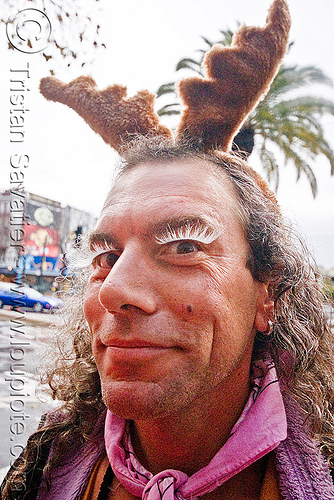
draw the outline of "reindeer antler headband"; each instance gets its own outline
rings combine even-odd
[[[231,47],[214,46],[206,55],[204,65],[206,77],[186,78],[179,83],[179,94],[185,106],[175,140],[180,141],[186,140],[198,145],[202,150],[218,149],[226,151],[230,148],[233,139],[248,115],[268,90],[286,50],[290,25],[290,16],[286,0],[274,0],[269,10],[265,26],[261,28],[243,26],[235,33]],[[97,90],[95,81],[89,76],[81,76],[68,84],[64,84],[56,78],[48,77],[41,80],[40,90],[45,98],[65,104],[73,109],[110,145],[119,152],[138,135],[172,137],[171,131],[161,124],[153,108],[155,96],[146,90],[138,92],[135,96],[128,98],[126,87],[119,85],[113,85],[101,91]]]

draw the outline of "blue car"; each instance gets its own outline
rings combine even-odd
[[[44,295],[32,288],[19,286],[14,283],[10,283],[0,282],[0,308],[6,305],[13,307],[24,307],[31,308],[36,312],[42,312],[44,308],[45,310],[57,309],[62,305],[62,301],[57,298]]]

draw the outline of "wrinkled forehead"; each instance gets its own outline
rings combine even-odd
[[[125,169],[120,173],[108,194],[104,204],[103,211],[109,206],[115,203],[119,203],[126,199],[135,202],[140,198],[165,197],[168,204],[168,197],[177,196],[196,199],[197,203],[203,205],[203,209],[211,204],[217,209],[221,207],[233,207],[234,211],[239,212],[239,206],[234,188],[228,176],[222,169],[210,162],[195,158],[180,160],[153,162],[143,162]]]

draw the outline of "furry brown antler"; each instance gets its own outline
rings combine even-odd
[[[103,90],[97,90],[95,81],[89,76],[82,76],[66,84],[53,77],[42,78],[40,85],[40,90],[44,97],[50,100],[60,102],[67,105],[76,111],[90,126],[96,132],[117,151],[121,152],[125,145],[138,135],[155,135],[171,137],[171,133],[169,129],[159,123],[159,119],[153,108],[155,96],[146,90],[140,92],[128,99],[126,87],[119,85],[110,86]]]
[[[286,50],[290,25],[290,16],[286,0],[274,0],[270,8],[265,27],[261,28],[242,26],[235,35],[231,47],[214,46],[207,54],[204,64],[207,78],[189,78],[180,82],[179,91],[185,107],[177,135],[179,141],[189,141],[204,150],[215,149],[228,150],[235,135],[249,113],[268,90]],[[170,130],[159,123],[158,117],[153,110],[154,96],[146,90],[139,92],[133,97],[127,99],[126,88],[119,85],[114,85],[101,91],[97,90],[95,82],[91,77],[80,77],[67,85],[54,78],[49,77],[41,80],[41,92],[47,99],[63,103],[74,109],[104,140],[119,152],[138,135],[172,137]]]
[[[223,47],[217,44],[207,53],[204,63],[204,67],[207,75],[205,79],[196,77],[185,79],[179,83],[179,92],[185,106],[178,132],[178,139],[183,140],[189,140],[197,144],[203,149],[217,149],[228,150],[234,137],[247,116],[269,89],[270,84],[276,74],[287,47],[288,37],[291,22],[288,7],[285,0],[274,0],[268,14],[265,27],[261,28],[244,26],[239,29],[234,36],[231,47]]]

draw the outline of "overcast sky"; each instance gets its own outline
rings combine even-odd
[[[46,102],[38,93],[39,78],[47,75],[49,66],[36,54],[22,54],[17,51],[6,51],[6,32],[1,24],[0,39],[0,97],[1,111],[0,118],[1,156],[0,189],[9,188],[9,156],[16,152],[29,155],[29,166],[25,171],[25,187],[30,191],[98,214],[111,181],[116,155],[73,111],[62,105]],[[201,35],[213,40],[219,39],[219,30],[227,28],[235,29],[237,20],[249,24],[264,25],[270,0],[219,0],[102,0],[98,2],[84,2],[100,9],[92,15],[101,26],[101,36],[108,49],[95,51],[95,62],[83,71],[78,67],[71,69],[57,67],[57,76],[66,82],[82,74],[91,74],[101,88],[113,83],[128,85],[129,95],[144,88],[154,91],[162,84],[183,76],[175,74],[175,66],[179,59],[186,56],[197,58],[196,49],[204,48]],[[314,200],[307,182],[303,177],[296,183],[295,168],[290,165],[282,166],[278,197],[285,215],[296,223],[312,249],[318,263],[328,268],[334,266],[334,177],[330,177],[330,167],[326,159],[319,159],[312,165],[319,183],[318,198]],[[293,24],[290,39],[295,42],[286,59],[286,64],[316,65],[334,80],[334,0],[289,0]],[[29,93],[26,104],[30,111],[25,114],[25,141],[15,149],[9,138],[9,125],[10,69],[25,69],[28,61],[30,66]],[[334,149],[334,118],[328,117],[323,120],[326,136]],[[308,91],[334,99],[334,90],[318,87]],[[38,7],[38,3],[21,0],[19,8]],[[260,170],[260,166],[256,158],[251,157],[249,162]]]

